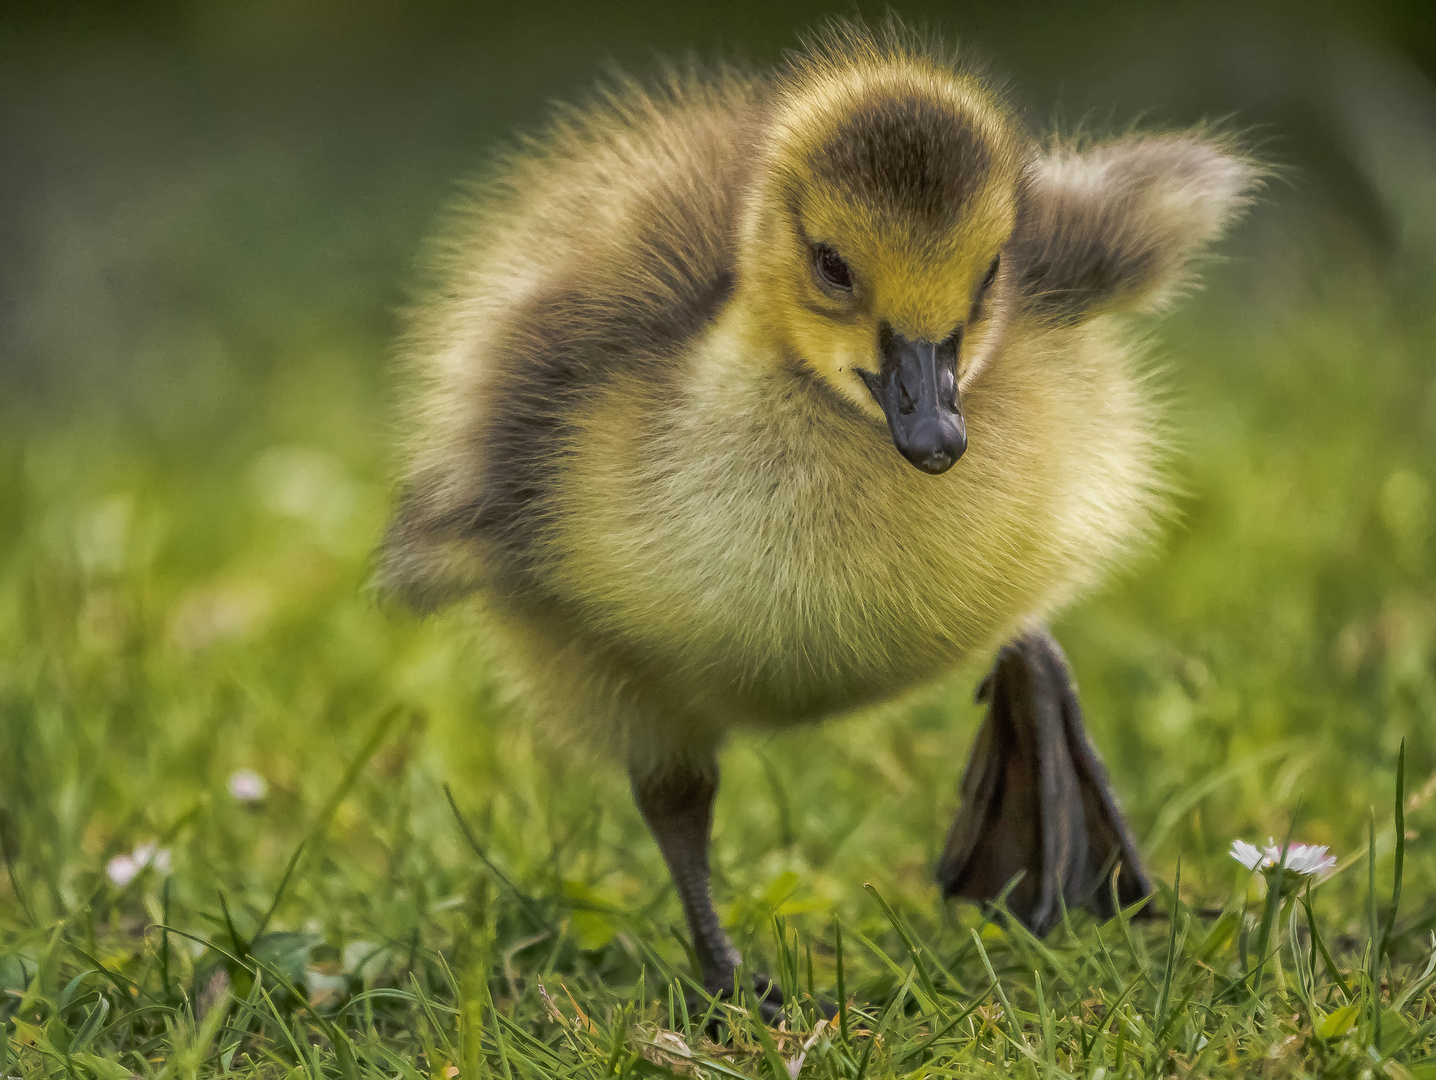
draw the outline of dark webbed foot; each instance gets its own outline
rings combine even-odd
[[[1085,906],[1106,917],[1116,914],[1110,881],[1116,869],[1116,901],[1125,907],[1151,892],[1134,843],[1109,787],[1106,771],[1087,737],[1072,678],[1062,651],[1048,633],[1038,631],[1022,636],[1004,648],[978,692],[978,700],[989,702],[989,712],[976,740],[961,788],[962,805],[951,829],[936,875],[945,895],[982,902],[996,900],[1016,876],[1022,875],[1006,896],[1006,908],[1036,934],[1046,934],[1061,918],[1062,908]]]

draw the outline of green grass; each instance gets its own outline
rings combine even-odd
[[[0,885],[0,1076],[504,1077],[1250,1076],[1435,1076],[1431,984],[1436,878],[1428,836],[1436,824],[1436,636],[1431,493],[1436,474],[1436,314],[1362,244],[1275,214],[1212,288],[1161,328],[1182,455],[1178,517],[1156,550],[1056,627],[1075,664],[1096,737],[1162,887],[1155,921],[1097,923],[1080,913],[1043,943],[940,902],[930,878],[979,712],[969,699],[978,668],[915,700],[844,724],[734,743],[726,758],[714,856],[719,905],[745,953],[798,1003],[776,1031],[754,1024],[741,1007],[716,1006],[727,1033],[716,1043],[685,1003],[689,971],[677,905],[618,771],[569,760],[509,721],[461,612],[421,624],[381,612],[363,586],[388,499],[380,337],[299,325],[275,354],[214,360],[212,340],[181,338],[165,347],[198,356],[188,382],[155,376],[126,412],[83,398],[65,411],[10,402],[0,438]],[[1328,843],[1344,862],[1336,878],[1280,906],[1224,854],[1233,837]],[[150,840],[169,852],[169,865],[115,886],[106,862]],[[264,801],[236,803],[226,781],[243,767],[268,779]],[[838,1023],[816,1026],[812,998],[843,1002]],[[1394,796],[1403,738],[1406,792]]]

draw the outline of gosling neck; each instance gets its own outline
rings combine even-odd
[[[715,324],[709,340],[709,347],[704,350],[706,364],[715,368],[714,374],[736,391],[770,388],[775,379],[782,381],[792,377],[803,368],[802,354],[792,343],[786,328],[773,315],[759,285],[749,285],[738,290]]]
[[[690,393],[684,394],[681,423],[705,434],[699,443],[711,447],[710,439],[720,432],[725,440],[738,434],[739,442],[754,441],[770,447],[796,448],[816,439],[871,440],[875,450],[890,446],[884,426],[866,415],[817,374],[800,351],[772,326],[761,303],[751,303],[752,295],[737,291],[693,354],[689,378]]]

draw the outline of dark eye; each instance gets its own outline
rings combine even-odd
[[[853,284],[850,268],[833,247],[825,244],[813,245],[812,254],[814,269],[823,282],[834,288],[842,290],[852,290]]]
[[[980,284],[973,302],[973,312],[972,317],[976,318],[981,311],[984,300],[995,280],[1000,267],[1000,255],[994,257],[983,279]]]

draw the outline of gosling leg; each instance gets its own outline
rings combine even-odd
[[[671,761],[655,771],[630,766],[630,779],[635,801],[662,854],[680,898],[700,970],[700,980],[706,992],[714,996],[732,996],[736,972],[742,958],[723,929],[711,898],[709,856],[713,804],[716,798],[719,772],[716,757],[697,762],[684,759]],[[764,1019],[773,1020],[782,1004],[781,992],[766,979],[754,980]]]
[[[1088,739],[1070,670],[1060,647],[1045,630],[1026,633],[1003,648],[976,696],[990,705],[961,785],[962,805],[950,831],[936,874],[945,895],[981,902],[995,900],[1017,875],[1022,875],[1006,896],[1007,909],[1037,935],[1046,934],[1061,920],[1063,907],[1085,906],[1106,918],[1116,913],[1110,877],[1117,872],[1115,901],[1125,907],[1151,892],[1134,841],[1109,786],[1106,770]]]

